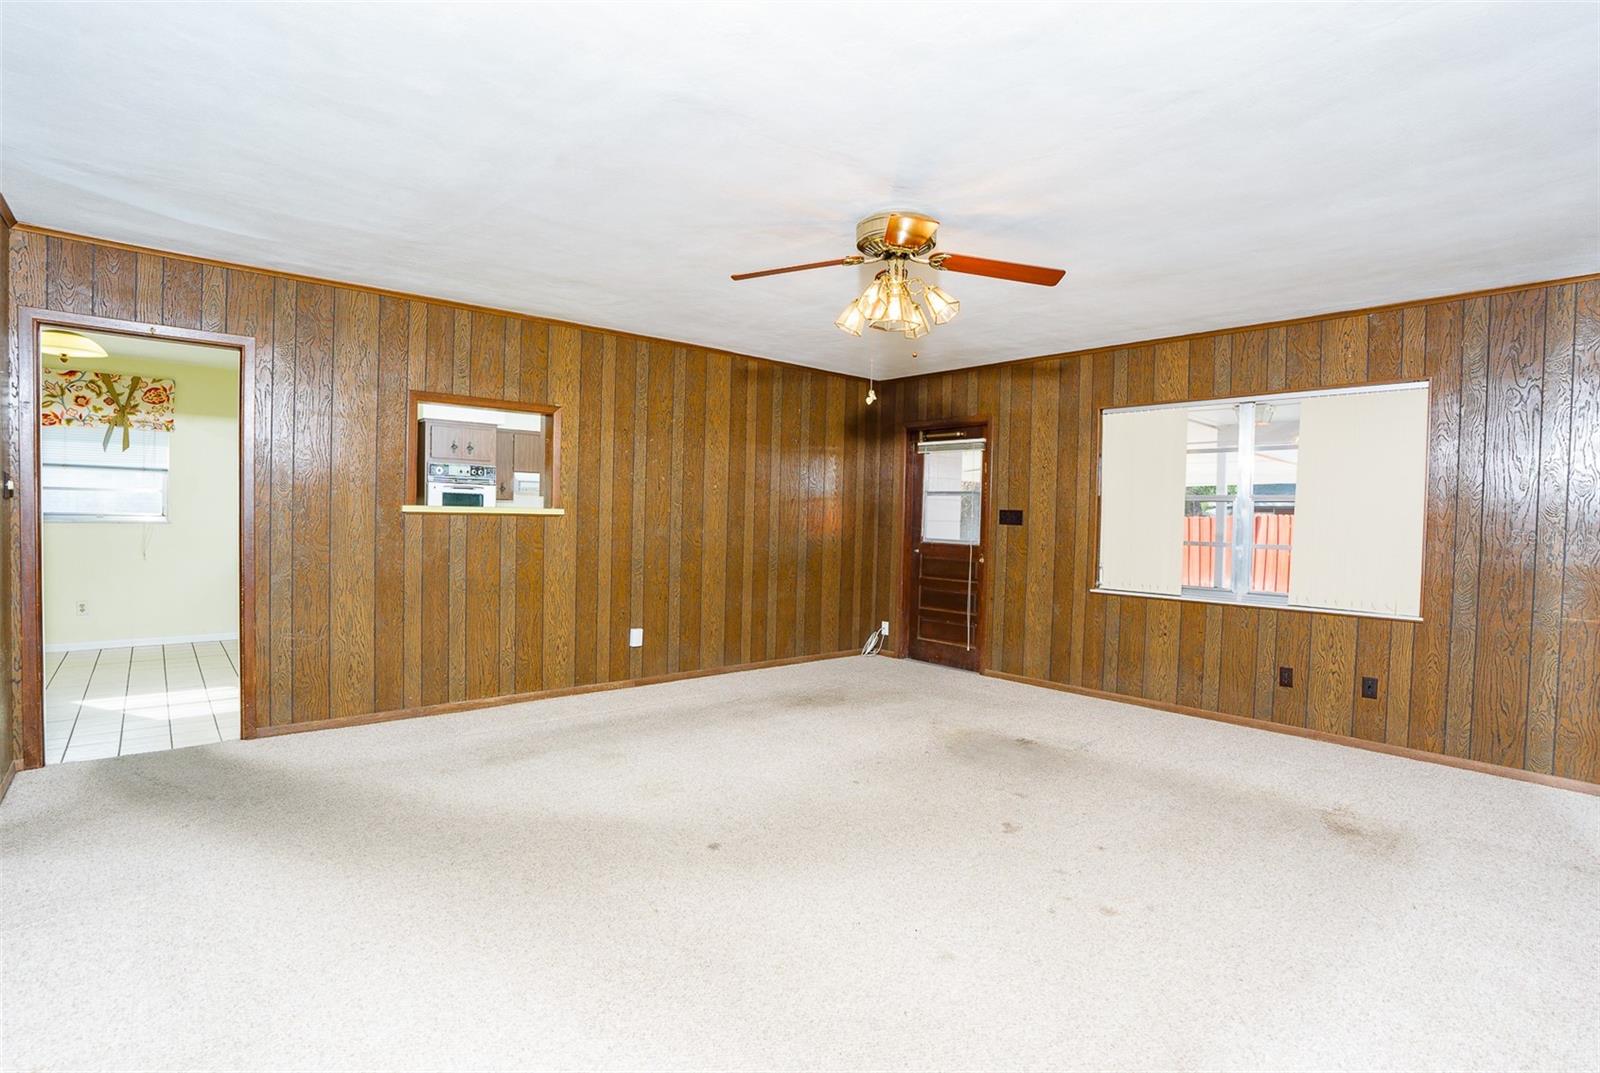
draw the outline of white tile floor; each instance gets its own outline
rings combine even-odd
[[[240,717],[237,641],[46,653],[45,660],[45,763],[56,764],[239,739]]]

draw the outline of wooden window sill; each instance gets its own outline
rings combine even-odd
[[[404,513],[424,514],[524,516],[564,516],[565,512],[564,508],[541,508],[508,506],[480,507],[435,506],[415,504],[402,504],[400,509]]]

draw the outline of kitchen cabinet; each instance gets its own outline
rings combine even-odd
[[[542,473],[544,457],[544,435],[538,432],[513,430],[499,430],[497,437],[496,453],[497,465],[497,501],[511,501],[515,495],[515,473]]]
[[[498,429],[494,425],[463,422],[425,421],[427,428],[427,457],[435,461],[468,462],[489,465],[495,464]]]

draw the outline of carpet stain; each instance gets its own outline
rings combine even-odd
[[[1393,856],[1405,840],[1399,831],[1365,821],[1343,806],[1330,809],[1318,809],[1318,815],[1324,828],[1335,835],[1352,848],[1373,856],[1386,857]]]
[[[1002,833],[1009,834],[1017,833],[1021,829],[1019,825],[1009,821],[1003,821],[1001,825]]]
[[[721,842],[712,842],[707,844],[706,848],[711,851],[716,851],[721,849]]]
[[[1121,915],[1119,910],[1111,906],[1105,905],[1101,905],[1098,910],[1101,915],[1108,917],[1115,917]]]
[[[1076,750],[1038,741],[1027,737],[1018,737],[981,729],[959,728],[945,732],[943,742],[946,752],[960,761],[1015,773],[1040,773],[1057,769],[1076,760]]]

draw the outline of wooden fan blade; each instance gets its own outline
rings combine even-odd
[[[863,259],[859,256],[851,256],[838,259],[797,265],[753,272],[731,275],[731,280],[737,281],[820,268],[839,266],[862,263]]]
[[[941,254],[932,259],[934,267],[945,270],[1043,286],[1054,286],[1065,276],[1064,270],[1015,263],[957,254]]]

